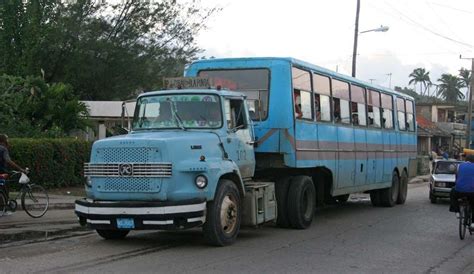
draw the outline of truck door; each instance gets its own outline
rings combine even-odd
[[[224,105],[224,116],[227,122],[227,135],[224,141],[223,139],[225,149],[230,159],[234,161],[238,166],[242,177],[247,178],[254,176],[255,164],[255,160],[254,149],[252,141],[252,133],[247,110],[245,106],[245,100],[238,98],[240,99],[226,99]]]

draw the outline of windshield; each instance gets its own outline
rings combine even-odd
[[[138,99],[132,126],[133,130],[156,129],[162,129],[179,128],[183,129],[192,128],[218,128],[222,127],[222,116],[219,96],[207,94],[181,94],[171,95],[161,95],[145,96]]]
[[[436,165],[435,169],[434,174],[455,174],[456,170],[459,163],[458,162],[454,162],[440,161],[442,162],[437,162]]]

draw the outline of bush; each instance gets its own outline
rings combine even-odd
[[[23,167],[28,167],[32,170],[29,176],[32,182],[39,184],[47,188],[52,188],[70,186],[81,186],[85,181],[83,174],[83,164],[90,159],[91,142],[84,141],[71,138],[53,139],[45,139],[12,138],[10,141],[10,156],[16,163]]]

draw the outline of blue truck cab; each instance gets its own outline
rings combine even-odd
[[[232,91],[205,89],[179,89],[144,93],[138,96],[131,131],[127,134],[96,141],[93,145],[90,162],[85,164],[86,188],[87,198],[76,201],[75,211],[81,222],[96,230],[100,236],[108,239],[124,238],[130,230],[141,229],[186,229],[204,224],[204,234],[210,243],[216,245],[225,245],[233,242],[237,236],[242,219],[244,199],[246,192],[253,194],[265,192],[270,185],[249,183],[255,172],[254,140],[252,125],[243,94]],[[246,214],[248,220],[256,220],[259,209],[254,209],[255,214]],[[267,216],[264,221],[272,220],[276,216]],[[248,203],[252,206],[257,206],[254,199]],[[271,190],[268,196],[274,196]]]

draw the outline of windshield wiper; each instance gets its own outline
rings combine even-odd
[[[177,111],[177,109],[176,102],[173,101],[168,98],[167,97],[167,101],[171,104],[171,109],[173,113],[173,117],[175,118],[176,123],[182,130],[186,130],[186,126],[185,128],[183,121],[179,115]]]

